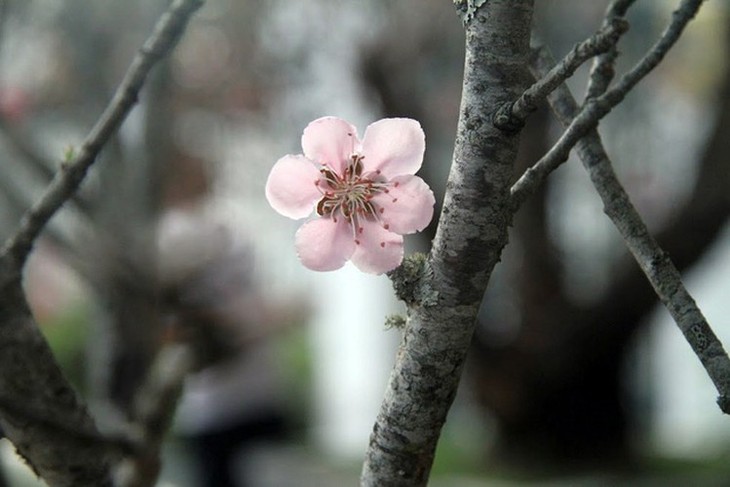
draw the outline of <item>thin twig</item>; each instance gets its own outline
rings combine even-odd
[[[139,487],[152,485],[156,482],[161,465],[160,458],[161,444],[173,418],[186,376],[194,367],[194,356],[189,346],[182,344],[174,344],[163,347],[159,352],[145,382],[137,394],[135,404],[135,422],[129,429],[132,434],[133,444],[139,445],[132,455],[128,456],[118,471],[116,480],[119,487]]]
[[[0,111],[0,132],[5,140],[9,143],[10,147],[22,157],[42,178],[44,185],[53,179],[55,162],[47,157],[38,150],[38,145],[20,129],[16,125],[4,111]],[[8,2],[4,0],[0,0],[0,42],[4,43],[4,37],[8,14]]]
[[[42,178],[42,184],[45,185],[52,180],[55,174],[54,168],[55,162],[43,154],[39,151],[36,143],[13,124],[4,114],[0,113],[0,134],[7,142],[12,150],[18,154],[28,166],[32,168],[35,173]],[[80,194],[76,193],[71,198],[75,208],[86,215],[91,207],[90,201]]]
[[[615,60],[618,56],[618,51],[615,44],[606,52],[601,54],[595,58],[590,74],[590,80],[586,92],[586,98],[594,98],[604,93],[607,89],[614,76],[614,64]],[[609,5],[606,12],[603,25],[606,26],[618,18],[623,18],[635,0],[613,0]]]
[[[18,269],[22,268],[31,250],[34,241],[57,210],[76,192],[88,169],[94,162],[102,148],[119,127],[138,100],[138,95],[152,66],[166,55],[178,41],[190,17],[202,4],[204,0],[175,0],[169,9],[158,22],[153,32],[133,60],[111,101],[84,141],[77,155],[69,161],[63,163],[40,200],[25,213],[16,232],[5,243],[0,253],[0,258],[10,258],[12,266]]]
[[[681,281],[681,275],[673,263],[651,235],[615,174],[610,161],[602,145],[600,137],[595,129],[578,142],[576,149],[604,205],[604,210],[619,231],[628,248],[704,367],[719,393],[718,404],[724,413],[730,414],[730,360],[721,343]],[[580,108],[564,83],[554,91],[548,98],[553,110],[564,125],[569,125]],[[542,48],[533,68],[538,74],[546,72],[554,63],[547,48]]]
[[[88,265],[88,261],[80,255],[69,236],[63,233],[57,225],[50,224],[46,229],[44,236],[48,241],[62,252],[64,260],[75,270],[84,276],[88,275],[86,268]],[[13,218],[21,216],[23,211],[30,205],[30,196],[15,182],[11,179],[0,175],[0,200],[7,202],[7,208]]]
[[[511,188],[512,199],[511,204],[513,211],[517,210],[525,199],[534,192],[550,173],[566,161],[571,150],[581,138],[618,104],[624,99],[628,92],[660,62],[677,40],[688,23],[694,16],[702,4],[702,0],[683,0],[678,8],[674,11],[672,20],[658,41],[643,58],[610,89],[597,98],[589,98],[553,147],[537,163],[527,170]]]
[[[53,162],[47,158],[37,150],[37,145],[33,142],[7,119],[6,115],[0,113],[0,131],[11,147],[29,163],[45,180],[49,181],[54,177]]]
[[[548,73],[533,84],[513,103],[507,103],[496,111],[493,118],[494,125],[502,130],[513,131],[519,130],[523,126],[526,119],[546,97],[549,93],[571,76],[584,63],[589,59],[614,48],[621,35],[628,30],[628,23],[620,17],[615,17],[604,25],[592,36],[577,45]]]

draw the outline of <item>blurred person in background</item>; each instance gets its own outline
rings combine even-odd
[[[248,449],[285,438],[289,425],[275,354],[275,338],[294,317],[293,310],[288,312],[284,306],[276,308],[261,295],[253,274],[253,259],[249,248],[242,244],[226,226],[198,213],[175,210],[164,216],[159,233],[161,297],[166,307],[166,340],[188,344],[196,357],[195,371],[188,377],[178,410],[177,430],[190,444],[199,463],[202,485],[213,487],[242,487],[249,484],[242,472],[245,468],[245,453]]]

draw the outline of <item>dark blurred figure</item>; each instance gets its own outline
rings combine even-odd
[[[226,227],[199,214],[172,212],[164,219],[160,233],[160,274],[163,292],[162,298],[167,310],[167,340],[187,342],[197,356],[197,371],[188,378],[178,412],[177,430],[189,441],[199,462],[204,487],[242,487],[251,485],[243,475],[246,451],[256,446],[284,439],[289,428],[273,348],[275,335],[289,322],[285,311],[273,309],[259,292],[254,279],[250,252]]]

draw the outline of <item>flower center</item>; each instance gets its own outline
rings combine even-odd
[[[377,219],[377,212],[371,200],[374,195],[386,190],[386,182],[376,181],[377,174],[363,174],[363,155],[353,154],[345,169],[344,174],[340,175],[328,168],[320,169],[324,179],[324,185],[321,180],[317,183],[323,196],[317,205],[317,213],[322,216],[331,216],[336,220],[338,210],[351,224],[352,222],[356,228],[358,218]]]

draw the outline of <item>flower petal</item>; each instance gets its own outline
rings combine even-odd
[[[355,249],[351,259],[359,270],[374,274],[381,274],[397,267],[403,260],[403,237],[385,229],[379,223],[365,221],[358,232]]]
[[[387,178],[400,175],[415,174],[421,166],[425,149],[425,135],[419,123],[415,120],[404,118],[381,119],[368,126],[363,137],[362,146],[363,163],[365,171],[379,171]]]
[[[314,203],[322,196],[316,182],[323,179],[321,174],[312,162],[303,156],[299,155],[287,155],[278,160],[273,167],[267,179],[265,190],[266,197],[269,203],[276,211],[284,216],[294,219],[304,218],[312,212]]]
[[[353,254],[355,247],[351,225],[344,218],[318,218],[305,223],[300,227],[295,236],[295,244],[298,255],[303,265],[312,270],[319,271],[328,271],[340,268]]]
[[[322,117],[312,122],[304,129],[301,141],[304,155],[312,161],[330,167],[342,176],[346,165],[359,143],[357,135],[357,129],[347,121],[336,117]]]
[[[372,202],[379,214],[379,218],[387,230],[403,235],[423,230],[430,222],[433,216],[435,200],[433,193],[427,184],[418,176],[405,175],[394,177],[389,181],[388,192],[379,193],[373,197]]]

